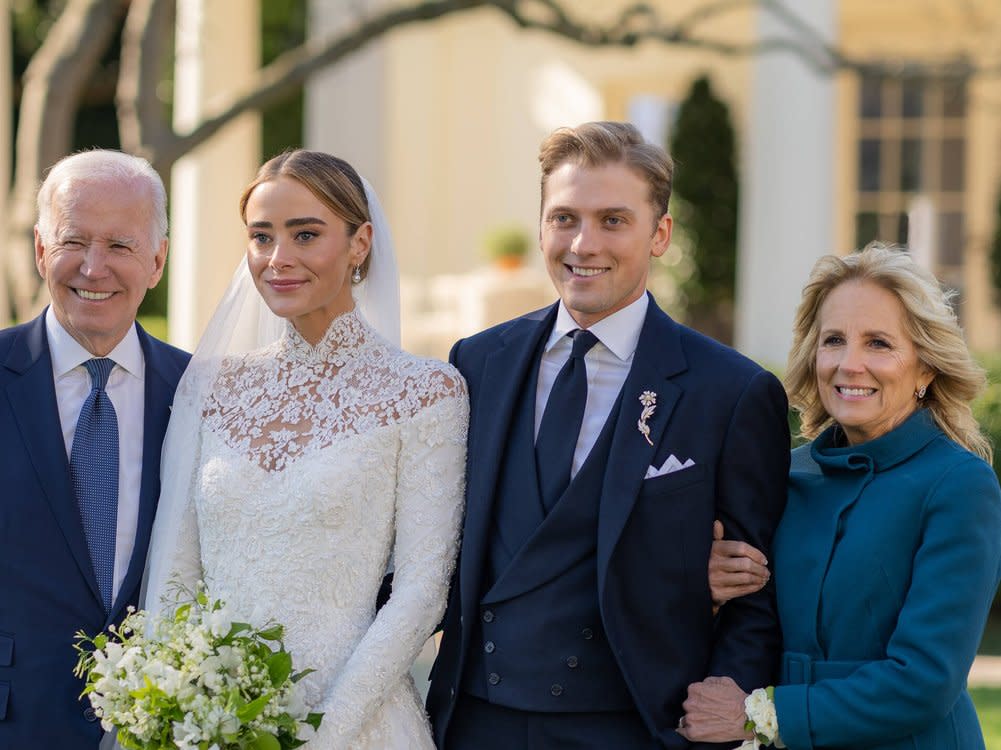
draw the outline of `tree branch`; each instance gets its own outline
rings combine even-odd
[[[307,40],[304,44],[281,55],[258,72],[245,88],[222,98],[209,111],[214,111],[193,129],[158,143],[144,142],[143,151],[162,174],[180,157],[205,141],[238,116],[248,111],[261,110],[286,97],[294,87],[301,85],[315,72],[338,61],[389,31],[408,24],[430,21],[448,15],[490,5],[489,0],[434,0],[389,10],[373,16],[352,21],[344,28],[322,39]]]
[[[122,149],[140,155],[144,149],[144,144],[160,142],[172,134],[166,125],[165,108],[158,95],[158,86],[170,46],[174,22],[175,0],[132,0],[122,35],[121,65],[116,98],[116,108]]]
[[[637,3],[623,10],[611,23],[602,26],[585,23],[571,16],[568,3],[557,0],[426,0],[349,21],[342,29],[322,39],[313,39],[284,54],[262,69],[242,90],[225,95],[210,106],[208,116],[194,128],[181,134],[164,131],[155,138],[148,127],[135,150],[148,157],[162,173],[181,156],[210,138],[233,119],[248,111],[259,111],[285,98],[292,89],[303,84],[313,73],[338,61],[393,29],[487,6],[503,14],[522,29],[547,32],[587,46],[630,47],[648,41],[700,49],[731,57],[786,52],[794,55],[820,74],[831,74],[839,70],[900,75],[900,67],[851,58],[830,44],[782,0],[715,0],[692,11],[674,23],[664,23],[648,3]],[[699,28],[716,17],[744,8],[757,8],[773,14],[791,30],[789,35],[741,43],[698,33]],[[1001,75],[1001,64],[978,68],[961,61],[906,68],[908,73],[936,77],[977,74]],[[160,0],[141,0],[147,5]]]

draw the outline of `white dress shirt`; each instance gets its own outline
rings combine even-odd
[[[119,431],[119,484],[115,557],[112,600],[116,597],[128,569],[134,547],[138,518],[143,455],[145,363],[136,328],[132,326],[124,338],[108,355],[116,364],[109,376],[106,391],[115,409]],[[45,324],[51,358],[58,410],[66,451],[69,458],[81,408],[91,390],[91,379],[83,363],[94,357],[64,329],[50,307],[46,313]]]
[[[599,339],[585,356],[588,391],[582,427],[577,439],[570,476],[575,476],[593,447],[612,409],[630,369],[648,307],[648,297],[644,293],[638,300],[596,323],[588,329]],[[541,358],[536,397],[535,420],[535,435],[537,439],[546,403],[558,373],[569,358],[573,341],[566,334],[580,327],[560,300],[556,321]]]

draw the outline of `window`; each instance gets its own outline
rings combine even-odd
[[[918,196],[931,200],[937,229],[922,240],[929,243],[921,255],[932,259],[934,271],[949,285],[959,287],[964,259],[964,224],[967,92],[965,78],[935,79],[918,76],[891,77],[879,74],[865,74],[861,77],[858,98],[859,130],[855,239],[859,247],[875,239],[887,242],[908,242],[907,217]]]

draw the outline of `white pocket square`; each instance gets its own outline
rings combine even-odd
[[[668,474],[692,467],[696,463],[690,458],[682,462],[674,455],[671,453],[660,468],[651,465],[647,470],[644,479],[648,479]]]

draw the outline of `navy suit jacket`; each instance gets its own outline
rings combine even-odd
[[[104,610],[73,491],[56,400],[44,315],[28,323],[0,331],[0,590],[0,749],[13,750],[48,748],[63,750],[96,750],[103,733],[87,700],[78,700],[84,684],[71,673],[76,661],[72,635],[81,629],[92,635],[122,618],[127,604],[136,605],[159,491],[161,445],[176,385],[190,356],[149,336],[136,324],[145,362],[145,388],[143,450],[139,513],[134,550],[126,576],[110,613]]]
[[[728,536],[768,551],[785,503],[789,450],[786,396],[776,378],[736,352],[673,321],[651,300],[630,371],[625,382],[602,489],[597,537],[598,597],[604,627],[639,714],[665,748],[689,747],[675,731],[688,685],[711,674],[731,676],[746,689],[774,683],[781,644],[773,587],[728,603],[714,619],[707,572],[714,519],[723,520]],[[471,406],[467,475],[467,506],[459,562],[444,623],[444,637],[432,676],[428,705],[438,746],[442,747],[455,702],[480,599],[498,470],[522,384],[542,340],[551,331],[558,308],[554,305],[456,343],[450,358],[468,382]],[[693,467],[645,480],[648,466],[661,466],[672,453],[679,461],[694,460]],[[646,390],[656,394],[656,409],[647,421],[650,443],[638,428]]]

